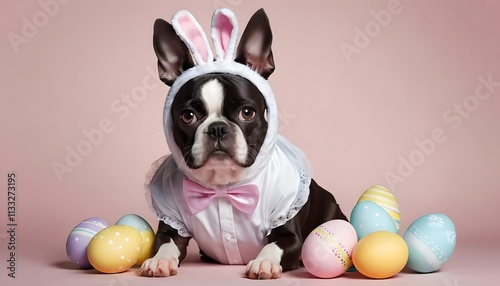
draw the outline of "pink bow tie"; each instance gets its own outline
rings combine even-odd
[[[186,178],[183,179],[183,193],[189,208],[194,215],[207,207],[215,197],[224,197],[228,198],[232,205],[239,210],[249,215],[252,215],[257,205],[259,198],[259,191],[256,185],[252,184],[240,186],[232,189],[216,191],[212,189],[208,189],[201,185]]]

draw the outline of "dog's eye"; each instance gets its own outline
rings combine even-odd
[[[256,112],[252,107],[243,107],[240,112],[238,116],[238,118],[242,121],[250,121],[255,118]]]
[[[192,110],[185,110],[181,112],[180,118],[184,124],[191,124],[196,122],[197,120],[197,118],[195,114]]]

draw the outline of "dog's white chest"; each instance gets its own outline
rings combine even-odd
[[[193,236],[201,249],[210,257],[224,264],[245,264],[254,259],[261,249],[267,242],[265,236],[265,221],[258,209],[252,216],[243,213],[234,208],[226,198],[216,198],[206,209],[192,217],[185,223],[191,231]]]

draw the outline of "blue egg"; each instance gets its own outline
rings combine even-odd
[[[456,244],[456,232],[455,225],[449,217],[440,213],[432,213],[419,218],[410,225],[403,236],[409,248],[409,258],[407,266],[416,272],[425,273],[433,272],[439,269],[452,255]]]
[[[152,228],[146,220],[139,216],[134,214],[127,214],[120,218],[115,224],[116,225],[127,225],[133,227],[140,232],[152,230]]]
[[[355,229],[359,240],[365,236],[371,233],[379,231],[387,231],[395,233],[398,233],[397,227],[392,218],[387,212],[384,208],[373,202],[369,201],[363,201],[358,203],[357,203],[352,211],[350,218],[350,222]]]

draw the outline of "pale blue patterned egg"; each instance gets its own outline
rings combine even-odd
[[[359,240],[369,234],[374,232],[381,231],[387,231],[395,233],[399,233],[392,218],[384,208],[375,203],[371,201],[363,201],[356,204],[351,213],[350,222],[355,229]]]
[[[138,215],[134,214],[128,214],[123,216],[114,224],[117,225],[127,225],[133,227],[139,231],[139,232],[152,230],[152,229],[148,222],[144,219]]]
[[[404,238],[409,248],[409,257],[407,265],[412,270],[422,273],[426,273],[433,272],[439,269],[445,262],[449,260],[456,246],[456,232],[455,225],[449,217],[440,213],[432,213],[419,218],[411,224],[404,234]]]

